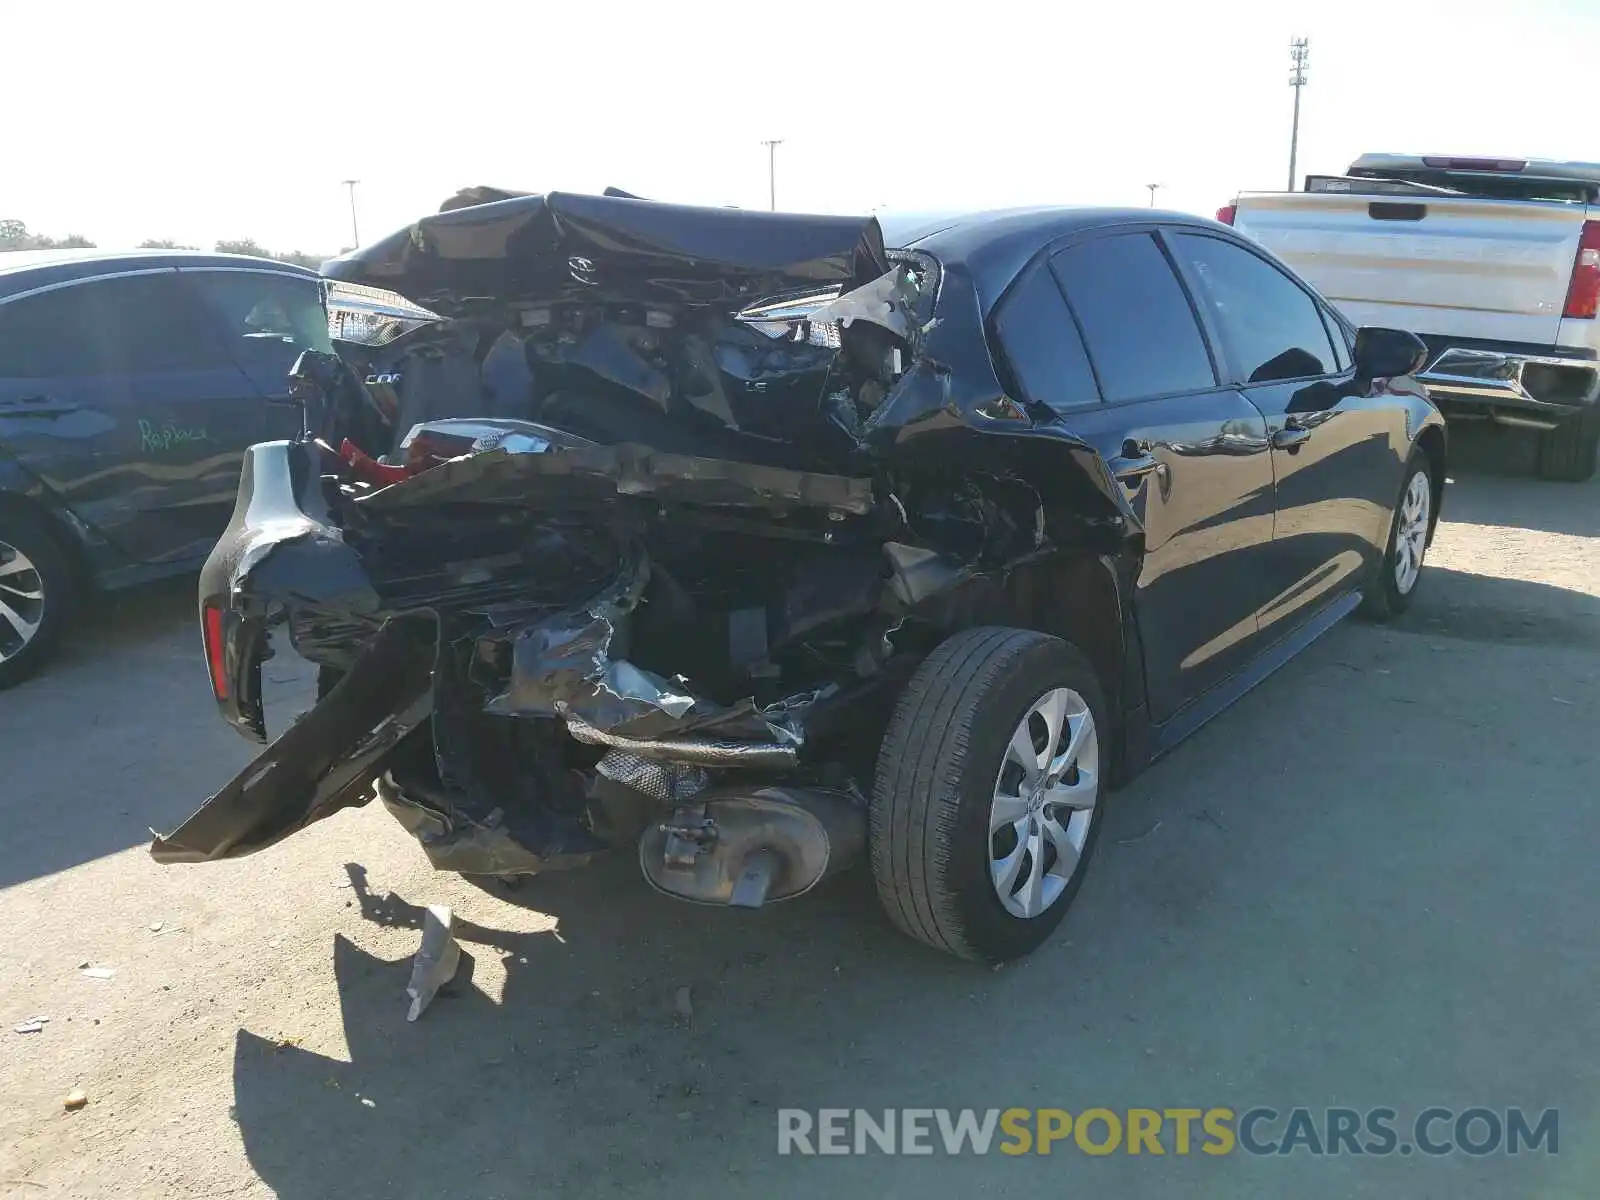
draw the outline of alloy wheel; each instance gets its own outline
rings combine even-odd
[[[1394,576],[1397,590],[1403,595],[1408,595],[1415,585],[1421,570],[1426,549],[1431,507],[1431,488],[1426,472],[1419,470],[1413,474],[1402,499],[1396,522]]]
[[[1099,794],[1100,772],[1098,739],[1092,712],[1080,693],[1064,687],[1045,692],[1030,706],[1009,741],[993,793],[989,823],[990,874],[997,897],[1011,915],[1029,920],[1041,915],[1060,899],[1079,867]]]
[[[32,642],[43,620],[46,600],[42,575],[29,557],[8,543],[0,542],[0,662],[5,662],[17,656]]]

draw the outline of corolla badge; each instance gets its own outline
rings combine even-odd
[[[575,256],[568,259],[568,265],[571,276],[576,282],[587,285],[594,285],[598,282],[594,277],[595,265],[592,260],[582,257]]]

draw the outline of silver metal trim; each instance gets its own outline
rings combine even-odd
[[[120,278],[157,275],[214,272],[247,273],[271,275],[321,285],[325,283],[322,277],[266,267],[215,265],[184,266],[168,266],[122,270],[64,280],[5,296],[0,298],[0,306],[62,289]]]
[[[1451,394],[1504,400],[1535,407],[1568,408],[1594,403],[1600,392],[1600,361],[1556,356],[1537,355],[1452,347],[1441,352],[1416,378],[1427,387]],[[1590,374],[1591,380],[1586,394],[1569,402],[1552,401],[1533,395],[1523,383],[1524,369],[1531,364],[1584,370]]]
[[[0,305],[11,303],[24,299],[70,287],[119,278],[177,273],[178,268],[174,266],[118,271],[60,281],[0,298]]]

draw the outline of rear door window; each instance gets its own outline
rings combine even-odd
[[[1079,323],[1105,400],[1115,402],[1214,388],[1217,382],[1208,351],[1187,296],[1161,248],[1149,234],[1137,233],[1097,238],[1057,252],[1050,261]]]
[[[121,276],[70,285],[0,305],[0,378],[89,377],[203,369],[228,365],[228,358],[196,322],[172,272]]]
[[[1230,359],[1243,383],[1263,383],[1316,377],[1336,373],[1340,362],[1330,339],[1320,307],[1310,294],[1281,270],[1247,249],[1219,238],[1182,232],[1172,237],[1173,246],[1198,281],[1202,300],[1215,316]]]
[[[1100,402],[1100,394],[1078,327],[1050,271],[1042,263],[1024,273],[1007,292],[994,317],[995,334],[1014,381],[1026,399],[1062,411]]]

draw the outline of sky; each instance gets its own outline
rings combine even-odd
[[[284,0],[250,4],[161,0],[118,6],[74,0],[5,0],[0,19],[0,212],[52,237],[79,232],[108,248],[163,237],[208,248],[218,238],[250,237],[275,250],[334,254],[353,240],[345,179],[355,178],[361,240],[370,241],[432,211],[457,188],[480,183],[526,191],[597,191],[611,185],[658,200],[764,208],[768,204],[767,139],[775,138],[778,207],[810,212],[943,211],[1047,203],[1148,204],[1147,183],[1160,183],[1158,206],[1209,214],[1239,191],[1285,186],[1292,107],[1288,44],[1293,35],[1311,39],[1297,173],[1340,173],[1364,150],[1600,159],[1594,80],[1600,57],[1600,0],[1270,0],[924,3],[653,3],[455,0],[425,4]]]

